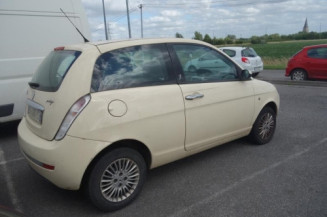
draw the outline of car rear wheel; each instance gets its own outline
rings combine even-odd
[[[147,170],[146,169],[146,164],[142,156],[135,150],[128,148],[120,148],[109,152],[102,156],[95,164],[89,176],[89,179],[87,185],[87,192],[91,201],[95,206],[104,211],[113,211],[124,207],[133,201],[140,192],[146,177]]]
[[[307,74],[304,70],[300,69],[296,69],[292,71],[291,75],[291,79],[294,80],[298,81],[302,80],[306,80],[307,78]]]
[[[273,109],[269,107],[266,107],[262,109],[262,110],[259,114],[253,126],[252,130],[250,134],[250,139],[255,143],[259,145],[265,144],[269,142],[272,138],[274,134],[276,126],[276,114]]]

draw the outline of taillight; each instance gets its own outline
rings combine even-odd
[[[245,57],[243,57],[241,58],[242,62],[246,63],[250,63],[249,59]]]
[[[86,106],[89,102],[91,98],[90,95],[86,95],[84,96],[74,103],[65,117],[56,135],[55,140],[61,140],[66,134],[68,130],[73,122],[81,112]]]

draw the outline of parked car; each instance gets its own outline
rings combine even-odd
[[[257,54],[253,48],[249,47],[220,47],[219,49],[221,50],[229,56],[235,61],[246,69],[252,72],[252,76],[254,77],[258,75],[263,69],[263,63],[261,57],[257,55]]]
[[[201,41],[182,39],[144,39],[112,42],[87,43],[56,48],[45,59],[32,78],[27,94],[26,114],[18,128],[18,140],[23,154],[33,169],[60,188],[76,190],[84,186],[92,202],[99,208],[106,211],[116,210],[129,204],[140,192],[148,170],[242,137],[249,136],[255,144],[266,144],[272,139],[276,126],[276,117],[279,106],[279,95],[272,84],[252,78],[249,71],[241,68],[215,47]],[[194,71],[184,70],[190,56],[197,58],[209,53],[225,65],[223,70],[211,65]]]
[[[327,44],[318,45],[308,46],[305,47],[290,58],[286,69],[285,76],[290,76],[292,80],[320,79],[327,79]]]
[[[211,70],[215,69],[219,70],[223,70],[223,68],[226,68],[228,71],[228,65],[225,64],[223,60],[217,59],[217,58],[214,52],[206,52],[206,53],[199,57],[200,58],[195,58],[190,60],[186,63],[184,67],[184,71],[188,71],[191,73],[193,73],[197,71],[202,69],[205,70]]]

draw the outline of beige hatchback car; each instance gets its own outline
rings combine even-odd
[[[130,203],[140,192],[148,170],[242,137],[249,136],[255,144],[265,144],[272,139],[276,125],[276,116],[279,106],[279,96],[273,84],[253,79],[248,72],[215,47],[199,41],[182,39],[145,39],[109,42],[88,43],[56,48],[46,57],[32,78],[27,95],[26,113],[18,128],[19,142],[23,154],[33,169],[60,188],[75,190],[84,187],[94,205],[105,211],[120,209]],[[201,66],[196,70],[188,70],[185,64],[197,57]],[[206,55],[216,59],[217,64],[206,65],[206,60],[202,57]]]

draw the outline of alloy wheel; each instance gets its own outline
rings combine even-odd
[[[110,164],[103,173],[100,182],[100,186],[102,194],[108,201],[115,202],[119,202],[124,200],[130,196],[134,191],[139,183],[140,175],[140,171],[137,164],[133,160],[126,158],[118,159]]]

